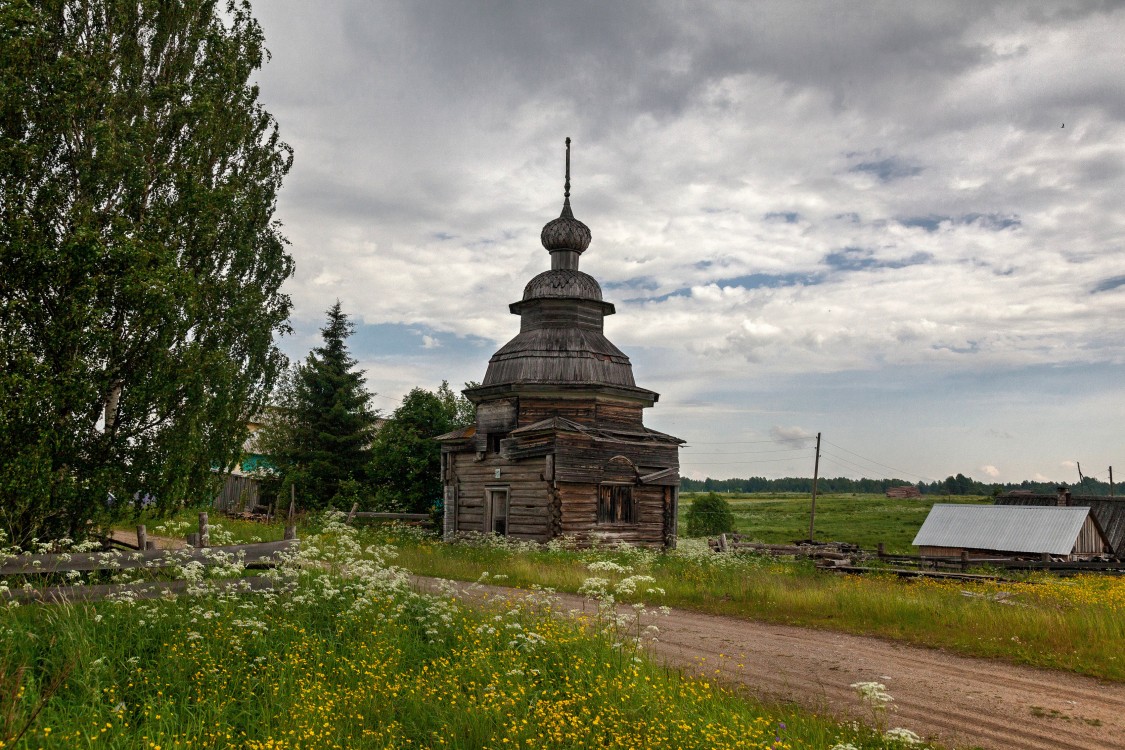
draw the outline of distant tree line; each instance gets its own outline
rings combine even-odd
[[[1063,482],[1041,482],[1025,480],[1018,483],[997,483],[981,482],[959,473],[940,481],[912,483],[908,481],[894,478],[884,479],[835,477],[818,479],[818,492],[830,493],[880,494],[895,486],[916,486],[923,495],[975,495],[990,496],[1012,491],[1029,491],[1036,494],[1053,494]],[[681,489],[686,492],[740,492],[744,493],[775,492],[811,493],[813,482],[812,477],[788,477],[776,479],[761,477],[698,480],[686,478],[681,480]],[[1109,496],[1110,484],[1090,477],[1085,477],[1081,483],[1066,484],[1074,495]]]

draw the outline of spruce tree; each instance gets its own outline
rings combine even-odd
[[[268,423],[262,446],[279,472],[283,487],[294,486],[299,506],[306,509],[321,509],[331,505],[343,509],[366,494],[368,464],[377,415],[370,406],[371,394],[366,390],[363,371],[356,368],[357,362],[349,353],[346,341],[355,328],[337,302],[327,312],[327,323],[321,330],[323,344],[313,350],[303,362],[291,370],[278,394],[278,407]]]

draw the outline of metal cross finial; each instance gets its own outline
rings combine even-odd
[[[564,188],[564,198],[569,198],[570,194],[570,150],[571,138],[567,137],[565,140],[566,148],[566,172]]]

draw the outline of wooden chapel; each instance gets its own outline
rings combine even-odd
[[[592,240],[589,228],[573,216],[570,201],[570,138],[566,139],[564,199],[561,215],[544,226],[540,240],[550,254],[551,268],[528,281],[521,300],[508,305],[511,313],[521,317],[520,333],[491,356],[482,384],[463,392],[476,408],[476,423],[437,438],[442,444],[445,538],[467,531],[488,532],[542,542],[567,534],[584,544],[596,540],[666,548],[676,546],[679,475],[678,450],[682,440],[644,427],[642,410],[655,404],[659,394],[636,386],[629,358],[608,340],[603,333],[604,316],[615,314],[614,304],[604,301],[598,281],[578,269],[580,257]]]

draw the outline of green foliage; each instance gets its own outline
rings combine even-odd
[[[440,445],[432,438],[472,422],[474,416],[472,404],[462,397],[454,394],[444,380],[436,393],[420,388],[413,389],[376,436],[372,448],[371,478],[375,489],[375,508],[386,511],[411,512],[428,512],[441,504],[442,486],[440,468]]]
[[[300,509],[347,508],[367,495],[367,472],[377,416],[370,406],[371,394],[366,390],[363,371],[356,369],[356,362],[349,353],[346,342],[354,327],[337,301],[327,312],[327,323],[321,330],[323,344],[312,351],[304,362],[291,369],[283,380],[275,398],[276,408],[269,413],[258,447],[267,455],[278,473],[265,489],[267,495],[279,490],[286,494],[290,485],[295,487]]]
[[[236,462],[249,415],[260,409],[284,363],[273,336],[286,331],[290,302],[280,287],[294,267],[274,217],[276,195],[292,157],[249,80],[265,59],[262,31],[244,3],[218,7],[216,0],[114,2],[110,0],[11,0],[0,4],[0,371],[0,523],[18,544],[34,537],[84,536],[90,520],[101,524],[146,497],[162,508],[209,499],[215,480],[213,469]]]
[[[713,491],[693,500],[686,516],[687,526],[687,535],[691,537],[714,536],[724,533],[730,533],[735,531],[734,517],[730,507],[726,500]]]

